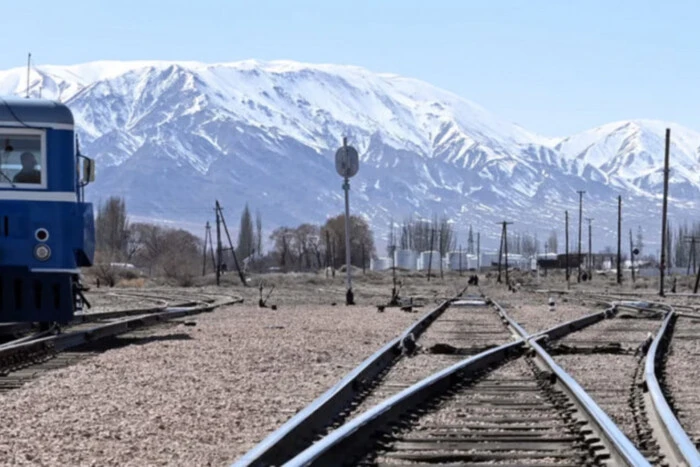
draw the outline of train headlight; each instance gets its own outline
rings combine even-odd
[[[51,255],[51,250],[48,245],[43,244],[35,245],[34,251],[34,255],[37,260],[41,261],[45,261],[49,259]]]
[[[48,240],[49,236],[49,231],[44,228],[40,228],[35,231],[35,237],[37,241],[44,242]]]

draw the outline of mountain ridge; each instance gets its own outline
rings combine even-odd
[[[695,199],[700,192],[700,176],[695,168],[700,161],[700,133],[677,124],[641,119],[610,123],[566,137],[549,138],[502,119],[477,104],[422,81],[389,73],[374,73],[362,67],[340,65],[251,60],[216,64],[164,61],[103,61],[67,66],[39,66],[30,73],[30,93],[61,99],[74,111],[83,150],[97,158],[101,183],[91,187],[91,197],[123,193],[136,215],[202,221],[195,205],[209,205],[227,186],[236,196],[228,195],[232,205],[239,206],[242,198],[265,209],[278,224],[320,219],[341,209],[338,177],[333,170],[333,154],[342,136],[348,136],[361,154],[362,168],[353,182],[353,203],[380,229],[392,218],[410,214],[427,217],[434,211],[444,212],[458,221],[484,225],[509,214],[527,229],[543,231],[540,222],[565,209],[577,208],[577,190],[586,189],[588,201],[602,206],[590,208],[592,216],[610,216],[610,200],[618,192],[629,199],[629,207],[641,222],[652,213],[659,191],[665,125],[672,128],[673,155],[672,194],[684,206],[697,213]],[[0,70],[0,93],[23,95],[26,87],[26,69]],[[187,199],[178,188],[190,184],[198,189]],[[163,193],[146,194],[156,179]]]

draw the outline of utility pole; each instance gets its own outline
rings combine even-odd
[[[218,201],[216,201],[215,209],[216,221],[217,246],[216,255],[216,267],[215,265],[216,273],[216,283],[218,287],[220,284],[220,280],[222,260],[222,246],[221,235],[220,220],[221,222],[218,206]]]
[[[209,226],[208,233],[209,247],[210,251],[210,255],[212,263],[212,267],[216,269],[216,263],[214,249],[213,241],[211,232],[211,228]]]
[[[497,283],[502,283],[502,266],[503,244],[504,237],[503,232],[503,226],[502,228],[499,249],[498,268],[498,272]]]
[[[618,197],[618,230],[617,228],[618,236],[617,261],[617,284],[620,285],[622,284],[622,275],[621,252],[621,239],[622,231],[621,233],[622,217],[622,203],[621,194]]]
[[[668,192],[669,170],[670,146],[670,136],[671,130],[667,128],[666,130],[665,151],[664,174],[664,185],[662,215],[662,241],[661,250],[660,273],[660,285],[659,296],[665,296],[664,285],[664,278],[666,263],[667,222],[667,210]]]
[[[207,249],[207,245],[209,237],[210,229],[210,225],[208,221],[206,222],[205,231],[204,243],[203,252],[202,275],[203,276],[207,275],[206,274],[206,263]]]
[[[593,218],[585,218],[588,222],[588,271],[589,281],[592,280],[593,257],[592,256],[592,222]]]
[[[565,275],[567,283],[568,288],[570,277],[570,273],[569,250],[569,220],[568,209],[565,213],[565,266],[566,268]]]
[[[459,248],[459,274],[461,278],[462,276],[462,247],[460,243]]]
[[[581,281],[581,258],[582,228],[582,202],[584,191],[578,190],[579,198],[579,214],[578,237],[578,273],[577,282],[580,283]]]
[[[505,257],[505,268],[506,284],[510,286],[509,277],[508,253],[508,251],[507,224],[512,224],[512,222],[508,222],[504,221],[503,224],[504,235]]]
[[[629,232],[630,254],[631,275],[632,281],[634,284],[636,281],[635,271],[634,264],[634,251],[633,238],[632,229],[630,229]]]
[[[398,294],[397,289],[396,270],[395,257],[396,247],[395,240],[392,234],[392,243],[390,246],[392,258],[392,298],[390,304],[394,306],[398,304]],[[392,228],[393,230],[393,223]]]
[[[477,235],[477,272],[480,273],[481,271],[481,266],[480,247],[480,232],[478,232]]]
[[[432,266],[433,250],[434,246],[434,236],[435,230],[433,225],[431,224],[430,246],[429,255],[428,275],[427,279],[429,283],[430,279],[430,278]]]
[[[507,225],[514,223],[512,222],[507,222],[505,220],[498,224],[502,224],[501,245],[499,250],[498,277],[497,282],[500,283],[502,282],[501,278],[501,274],[502,268],[501,269],[502,259],[503,255],[505,255],[505,274],[506,284],[509,284],[508,259],[507,229]]]
[[[691,263],[693,270],[694,275],[696,271],[696,241],[699,237],[691,236],[686,236],[686,242],[690,243],[690,254],[688,260],[688,266],[687,275],[691,275],[690,274]],[[692,257],[692,263],[690,262]]]
[[[223,214],[221,207],[217,199],[216,206],[217,212],[225,231],[229,244],[230,249],[234,262],[236,268],[243,286],[247,287],[247,283],[243,271],[240,269],[236,254]]]

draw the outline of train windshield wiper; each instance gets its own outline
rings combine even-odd
[[[0,175],[4,178],[11,184],[12,188],[14,188],[16,187],[13,181],[5,174],[3,170],[0,169]]]

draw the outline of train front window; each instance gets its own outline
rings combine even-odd
[[[43,185],[45,176],[41,134],[28,134],[17,132],[16,134],[3,132],[0,136],[2,142],[0,156],[0,186],[10,185],[15,188],[29,188]]]

